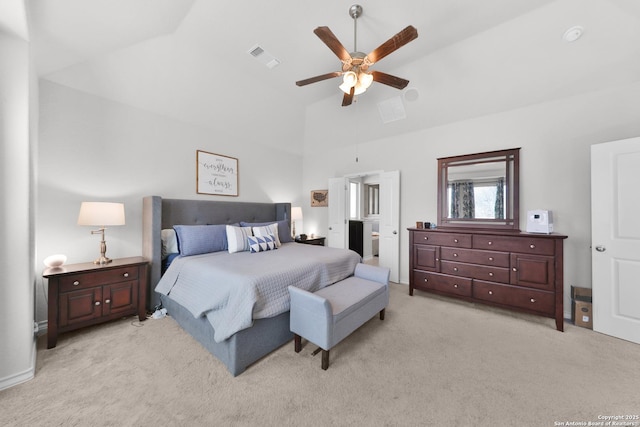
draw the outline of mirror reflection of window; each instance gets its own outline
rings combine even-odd
[[[492,178],[475,180],[455,181],[449,183],[447,197],[450,202],[448,216],[450,218],[505,219],[505,197],[506,188],[503,177]]]
[[[350,219],[360,219],[360,213],[359,215],[360,208],[359,199],[360,199],[359,195],[360,183],[355,181],[349,181],[349,212]]]
[[[365,184],[365,197],[366,215],[369,216],[375,215],[379,215],[379,184]]]

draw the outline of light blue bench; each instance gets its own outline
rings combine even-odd
[[[294,334],[294,346],[296,353],[301,351],[301,337],[319,346],[314,355],[322,349],[322,369],[327,370],[329,363],[329,350],[377,314],[384,320],[385,309],[389,301],[389,290],[388,281],[390,272],[388,268],[379,267],[363,264],[358,264],[355,269],[354,275],[313,293],[292,286],[288,287],[291,299],[290,320],[290,329]]]

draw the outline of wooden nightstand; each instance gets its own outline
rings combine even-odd
[[[65,265],[59,268],[49,268],[43,271],[43,277],[48,278],[48,310],[47,349],[56,347],[58,334],[84,327],[131,315],[137,314],[140,321],[146,320],[146,299],[148,261],[142,257],[114,259],[110,264],[99,265],[88,263]]]
[[[317,236],[312,238],[308,237],[304,240],[300,240],[298,239],[294,240],[298,243],[301,243],[306,244],[324,246],[325,244],[325,237],[321,237]]]

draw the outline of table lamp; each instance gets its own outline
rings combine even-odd
[[[125,225],[125,220],[124,203],[96,202],[82,202],[77,223],[78,225],[95,226],[101,227],[97,230],[92,230],[90,234],[101,234],[100,251],[100,257],[93,262],[96,264],[106,264],[113,261],[106,257],[106,244],[104,236],[106,226]]]
[[[292,230],[292,234],[294,238],[295,238],[297,234],[296,233],[295,222],[303,219],[302,211],[301,207],[292,207],[291,210]]]

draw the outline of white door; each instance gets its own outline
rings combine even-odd
[[[399,229],[400,221],[399,217],[400,195],[400,186],[399,171],[393,171],[380,174],[379,233],[379,265],[390,269],[390,281],[399,282]]]
[[[347,179],[343,177],[341,178],[329,178],[328,203],[328,237],[327,235],[328,246],[338,248],[346,248],[346,238],[347,234],[346,229],[347,222],[346,219]]]
[[[595,331],[610,335],[640,344],[640,194],[638,187],[640,180],[640,137],[613,142],[593,145],[591,149],[592,225],[592,263],[593,325]]]

